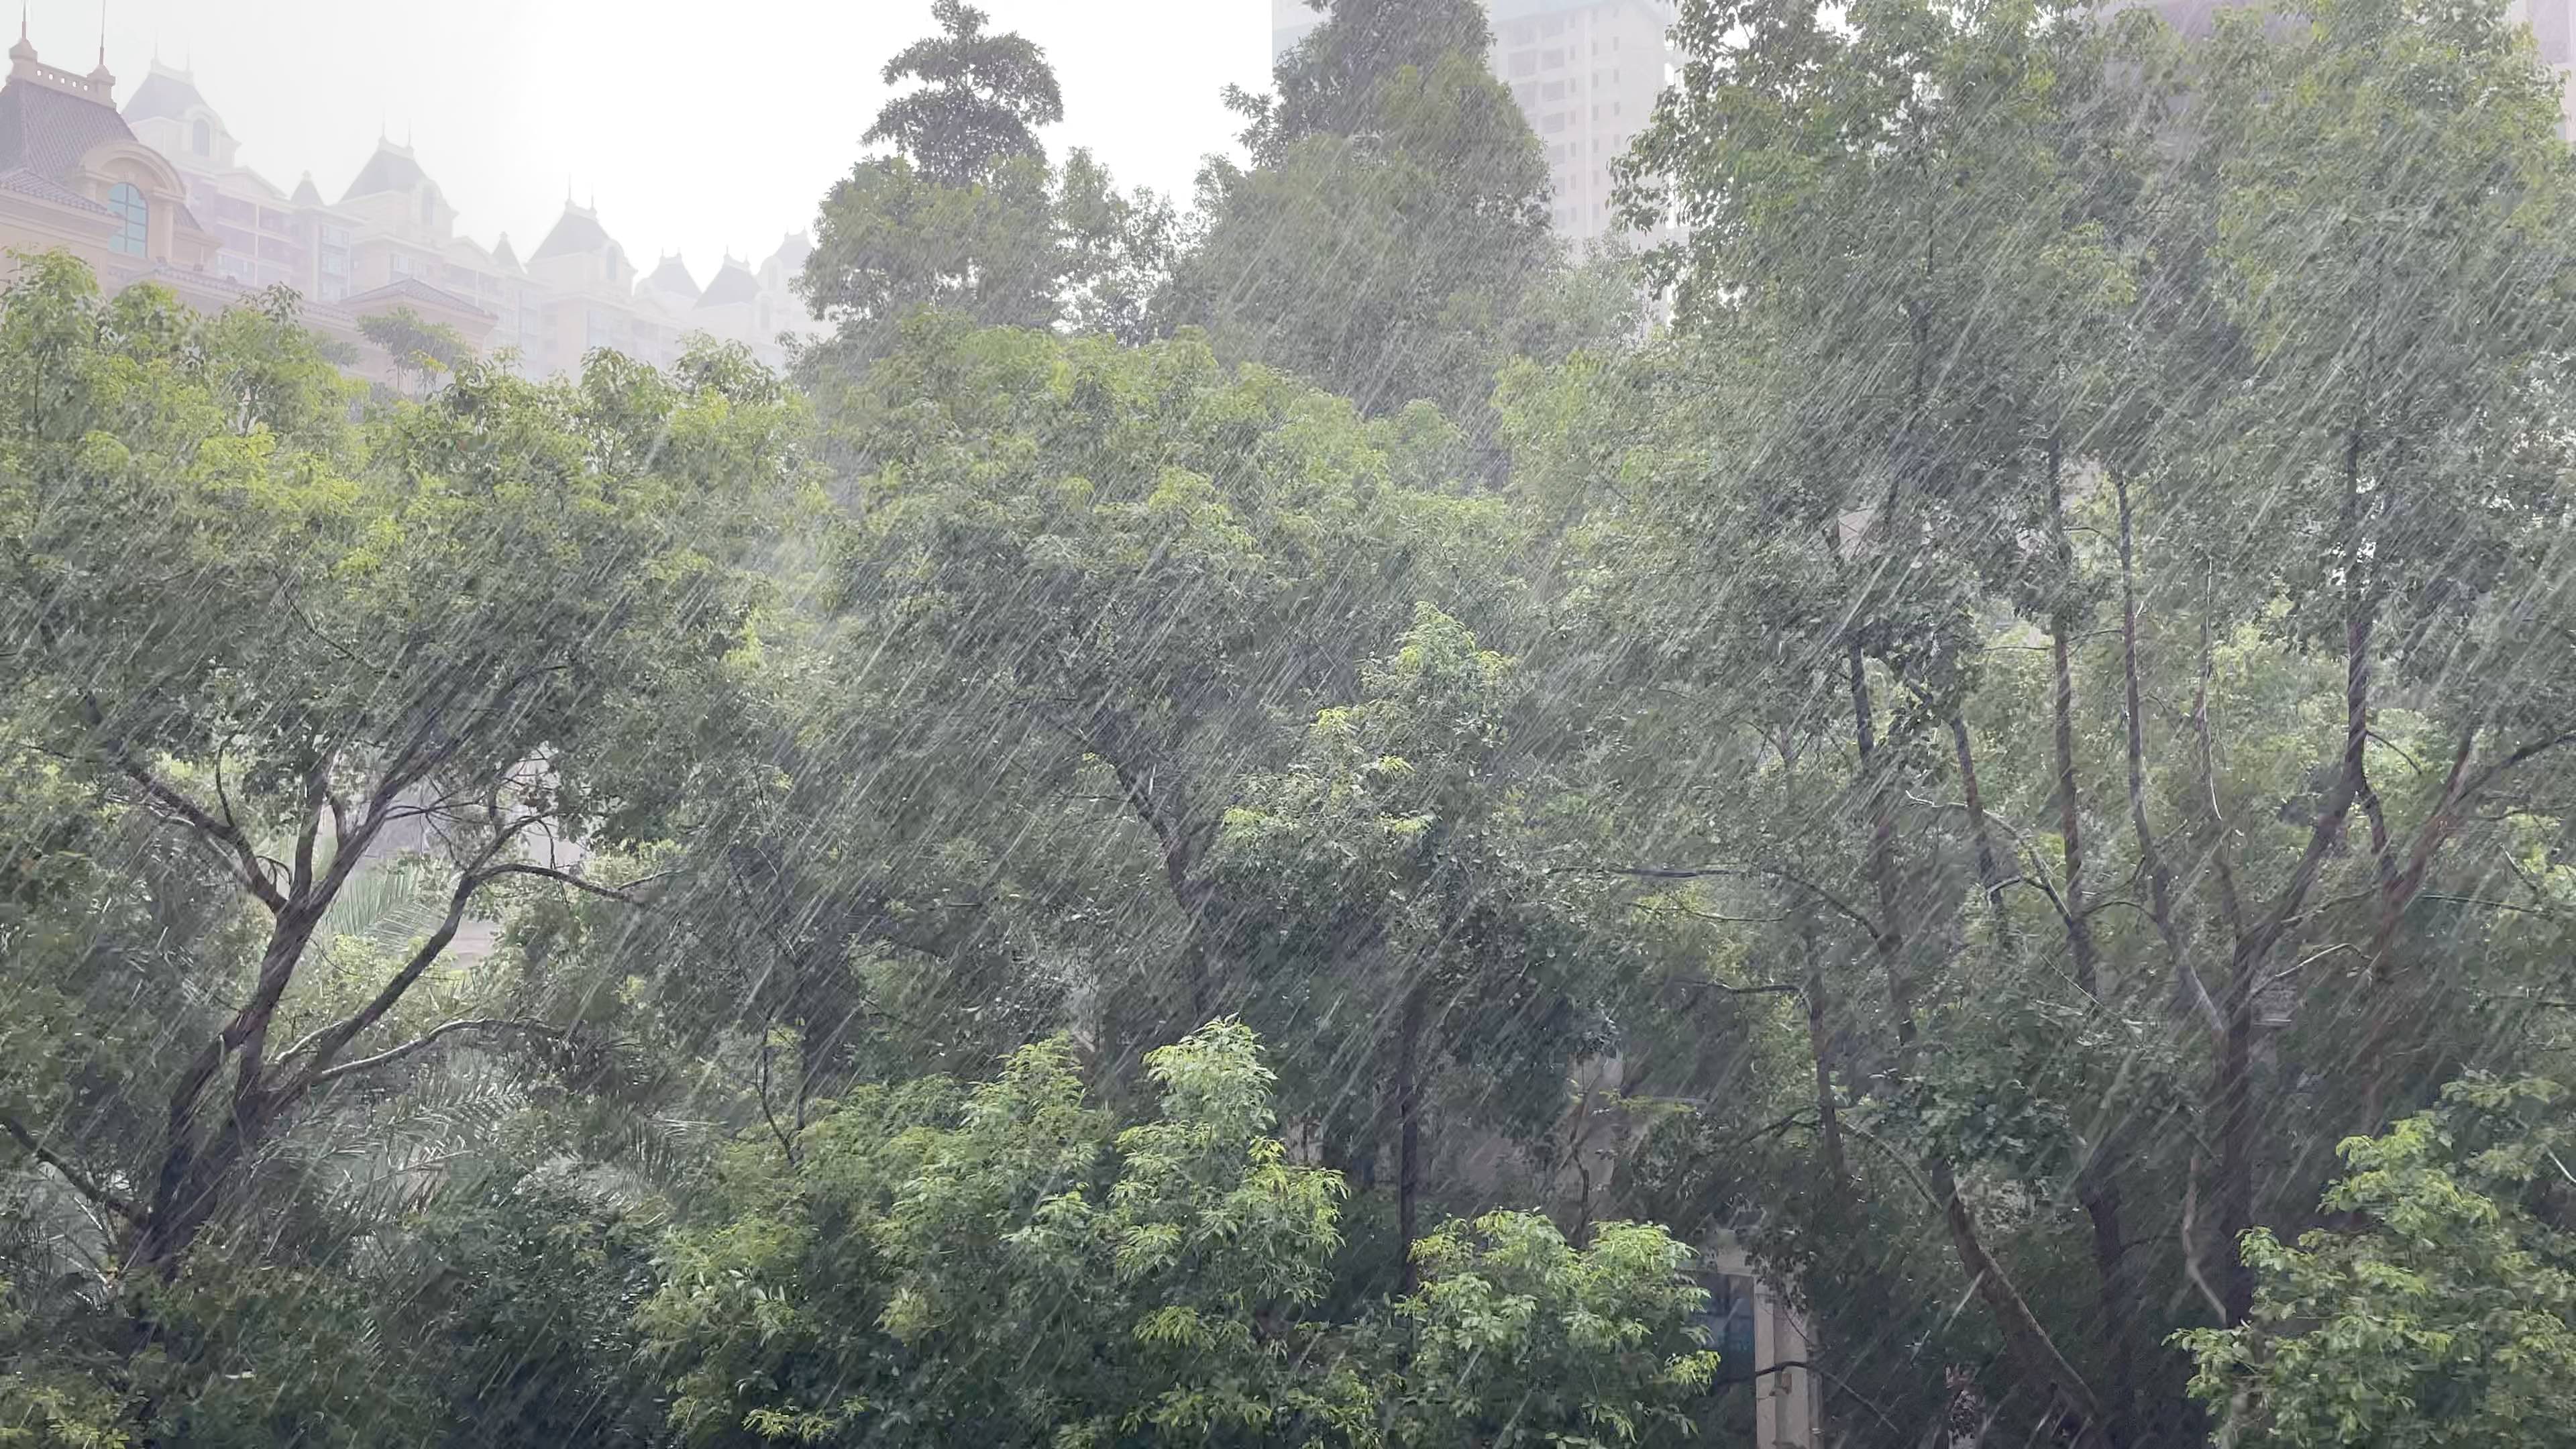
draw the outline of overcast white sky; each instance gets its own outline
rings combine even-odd
[[[821,192],[859,156],[858,139],[886,95],[875,74],[888,55],[931,29],[926,0],[108,0],[107,56],[121,104],[144,77],[156,45],[166,63],[192,65],[198,86],[241,143],[241,161],[286,188],[308,169],[327,198],[337,200],[387,125],[397,143],[409,134],[422,164],[461,213],[460,228],[487,244],[506,230],[524,257],[557,218],[569,184],[644,268],[664,250],[682,251],[702,284],[726,247],[757,262],[790,230],[809,225]],[[978,0],[999,29],[1018,29],[1045,48],[1061,79],[1069,119],[1047,138],[1052,149],[1089,145],[1124,186],[1147,184],[1185,198],[1202,153],[1229,145],[1236,124],[1218,102],[1223,85],[1267,86],[1270,7],[1261,0]],[[96,61],[99,0],[31,0],[33,38],[45,61],[85,71]]]

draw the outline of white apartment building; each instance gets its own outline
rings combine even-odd
[[[1674,57],[1668,33],[1675,20],[1673,0],[1487,0],[1495,38],[1491,66],[1512,93],[1546,151],[1552,185],[1552,221],[1559,236],[1588,244],[1617,230],[1612,167],[1651,118]]]

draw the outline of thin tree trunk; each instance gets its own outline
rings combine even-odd
[[[1798,932],[1805,958],[1805,972],[1802,988],[1814,1076],[1819,1125],[1819,1142],[1829,1179],[1837,1191],[1848,1194],[1851,1182],[1831,1072],[1831,1003],[1814,903],[1802,899],[1798,907]]]
[[[1995,1318],[2016,1371],[2030,1383],[2064,1398],[2083,1419],[2077,1442],[2087,1449],[2112,1449],[2102,1406],[2090,1387],[2071,1366],[1986,1247],[1960,1194],[1951,1165],[1936,1153],[1927,1163],[1928,1184],[1971,1288]],[[1921,1051],[1913,982],[1906,964],[1896,872],[1895,831],[1892,784],[1878,758],[1874,711],[1863,653],[1856,640],[1847,644],[1859,775],[1870,819],[1866,862],[1879,914],[1873,930],[1875,952],[1883,969],[1898,1043],[1900,1070],[1910,1071]]]
[[[2132,509],[2126,476],[2115,475],[2122,591],[2122,624],[2128,803],[2149,890],[2149,915],[2166,953],[2172,980],[2171,1014],[2177,1023],[2199,1020],[2216,1033],[2225,1027],[2214,1002],[2184,953],[2174,914],[2172,873],[2161,853],[2147,813],[2143,753],[2143,709],[2138,640],[2138,602],[2135,576]]]
[[[1411,1253],[1418,1238],[1418,1200],[1421,1178],[1420,1088],[1421,1066],[1419,1057],[1427,1007],[1424,997],[1428,982],[1417,980],[1407,991],[1399,1012],[1397,1051],[1393,1083],[1398,1120],[1397,1169],[1398,1228],[1404,1254],[1400,1282],[1402,1294],[1409,1295],[1418,1287],[1417,1269]]]
[[[2254,1222],[2254,1127],[2252,1067],[2254,979],[2264,957],[2250,959],[2238,952],[2223,1003],[2226,1028],[2222,1035],[2213,1096],[2220,1151],[2214,1203],[2223,1250],[2220,1260],[2220,1291],[2227,1327],[2241,1324],[2250,1313],[2254,1294],[2252,1271],[2242,1261],[2239,1243]]]
[[[1948,726],[1961,779],[1964,805],[1970,825],[1980,885],[1988,901],[2000,941],[2008,928],[2009,919],[2002,897],[2004,879],[1982,797],[1969,731],[1961,714],[1955,710],[1949,715]]]
[[[2078,985],[2089,997],[2101,998],[2097,947],[2090,924],[2084,879],[2085,859],[2073,742],[2073,698],[2069,638],[2074,622],[2072,615],[2062,613],[2052,621],[2053,717],[2055,787],[2065,871],[2061,895],[2073,974]]]
[[[2229,1327],[2241,1323],[2250,1312],[2254,1294],[2253,1271],[2243,1263],[2238,1244],[2255,1223],[2256,1124],[2259,1115],[2253,1073],[2253,1047],[2260,986],[2280,939],[2302,910],[2362,788],[2371,703],[2371,653],[2375,622],[2375,592],[2361,579],[2359,472],[2364,438],[2357,422],[2350,432],[2345,462],[2346,493],[2339,521],[2339,549],[2348,571],[2345,590],[2346,722],[2339,770],[2312,824],[2309,840],[2287,883],[2268,910],[2235,942],[2223,1008],[2225,1030],[2210,1093],[2220,1141],[2219,1179],[2214,1196],[2219,1230],[2226,1246],[2220,1287]]]
[[[2116,1103],[2109,1105],[2107,1126],[2079,1170],[2073,1188],[2090,1225],[2096,1292],[2095,1336],[2108,1371],[2105,1432],[2115,1445],[2125,1440],[2134,1376],[2130,1326],[2137,1315],[2125,1244],[2123,1192],[2119,1176],[2119,1144],[2125,1140]],[[2064,851],[2063,921],[2077,986],[2099,1007],[2104,1004],[2097,946],[2091,931],[2083,879],[2085,863],[2080,803],[2073,753],[2073,691],[2068,644],[2073,618],[2062,613],[2053,625],[2055,786]]]
[[[1874,709],[1863,652],[1856,641],[1847,645],[1860,785],[1866,801],[1868,828],[1865,868],[1873,889],[1877,916],[1871,927],[1873,951],[1880,963],[1894,1011],[1901,1067],[1910,1069],[1915,1052],[1914,983],[1902,953],[1903,941],[1896,922],[1900,907],[1895,867],[1895,819],[1888,781],[1881,778],[1876,746]]]

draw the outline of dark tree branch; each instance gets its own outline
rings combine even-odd
[[[606,898],[637,905],[646,904],[626,889],[601,885],[552,868],[519,863],[492,866],[487,863],[510,838],[505,834],[494,841],[459,879],[443,919],[399,970],[364,1007],[316,1031],[290,1048],[279,1061],[310,1052],[311,1061],[300,1074],[277,1089],[275,1105],[290,1104],[328,1076],[340,1051],[389,1013],[451,943],[475,894],[492,880],[516,874],[557,881]]]
[[[141,788],[146,796],[229,857],[236,879],[272,914],[283,912],[288,900],[271,879],[248,836],[228,820],[219,819],[179,791],[163,782],[141,763],[120,753],[114,759],[115,766]]]
[[[330,795],[328,778],[331,766],[329,753],[321,752],[307,775],[300,805],[288,893],[291,898],[301,898],[309,889],[313,880],[315,853],[321,823]]]
[[[317,1086],[348,1076],[394,1064],[422,1053],[449,1036],[467,1032],[515,1033],[560,1042],[571,1040],[571,1028],[557,1028],[547,1023],[503,1018],[467,1018],[446,1022],[413,1040],[374,1055],[339,1063],[314,1074],[307,1086]]]
[[[650,907],[654,902],[634,893],[636,888],[667,878],[672,872],[660,872],[630,881],[621,886],[610,886],[555,868],[525,863],[511,863],[489,868],[481,872],[478,885],[505,876],[518,875],[550,880],[602,898],[640,907]]]
[[[1794,1370],[1813,1373],[1830,1383],[1839,1391],[1900,1436],[1908,1432],[1878,1406],[1853,1388],[1847,1381],[1805,1360],[1782,1360],[1749,1374],[1748,1380],[1756,1380],[1777,1373]]]
[[[2570,729],[2530,741],[2518,747],[2503,758],[2483,768],[2457,788],[2455,798],[2463,801],[2475,798],[2498,777],[2541,755],[2576,741],[2576,729]]]
[[[1890,1159],[1944,1218],[1974,1289],[1998,1319],[1998,1326],[2024,1371],[2044,1379],[2050,1389],[2064,1397],[2086,1421],[2092,1443],[2107,1442],[2104,1409],[2088,1382],[2068,1362],[2003,1269],[1985,1247],[1946,1163],[1935,1160],[1935,1177],[1929,1177],[1895,1147],[1865,1129],[1847,1124],[1849,1130]]]
[[[130,1201],[111,1191],[67,1159],[46,1147],[14,1116],[0,1113],[0,1128],[32,1158],[49,1167],[80,1195],[132,1224],[141,1225],[143,1212]]]
[[[1743,996],[1772,994],[1803,995],[1803,988],[1798,984],[1781,982],[1738,985],[1707,979],[1690,979],[1675,983],[1687,989],[1716,991],[1725,994]]]

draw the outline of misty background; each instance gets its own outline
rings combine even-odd
[[[339,196],[383,135],[409,144],[461,214],[458,230],[488,245],[504,231],[524,248],[545,235],[571,191],[646,265],[663,252],[680,252],[703,284],[724,254],[765,256],[783,234],[812,226],[816,201],[859,153],[858,136],[888,94],[877,68],[922,28],[921,5],[880,0],[839,7],[784,0],[689,5],[670,0],[458,0],[434,6],[367,6],[324,0],[33,0],[24,18],[40,53],[88,68],[102,27],[121,105],[146,76],[152,59],[186,69],[241,143],[241,162],[288,190],[309,169],[324,196]],[[1048,0],[988,0],[994,30],[1018,30],[1043,46],[1064,91],[1068,121],[1045,134],[1050,148],[1090,147],[1123,186],[1145,185],[1185,199],[1202,155],[1239,128],[1219,99],[1229,82],[1260,90],[1269,84],[1269,16],[1261,6],[1189,0],[1123,0],[1114,20]]]

